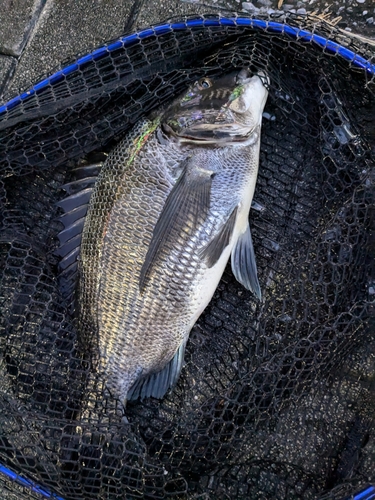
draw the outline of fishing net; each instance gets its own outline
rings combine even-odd
[[[69,65],[0,108],[0,195],[1,211],[0,256],[0,462],[16,479],[0,475],[3,498],[115,499],[218,499],[272,498],[281,499],[344,498],[375,479],[375,335],[373,302],[375,293],[373,212],[375,172],[374,167],[375,65],[373,47],[321,21],[291,16],[284,22],[233,16],[226,18],[208,16],[193,20],[173,21],[115,41]],[[259,302],[235,280],[228,267],[212,300],[191,333],[182,374],[176,387],[163,400],[150,399],[129,403],[125,411],[128,423],[119,416],[116,405],[94,378],[84,347],[79,344],[69,300],[61,294],[58,278],[57,235],[62,228],[56,203],[65,196],[62,186],[73,178],[76,166],[85,164],[95,152],[110,150],[142,116],[159,107],[203,75],[214,76],[240,67],[266,71],[270,77],[270,91],[263,118],[259,176],[250,218],[263,300]]]

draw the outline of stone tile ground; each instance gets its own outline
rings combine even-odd
[[[360,34],[375,37],[375,5],[373,0],[255,0],[251,2],[242,2],[238,0],[208,0],[204,1],[162,0],[89,0],[10,0],[0,0],[1,21],[0,26],[0,102],[4,102],[19,92],[28,88],[63,62],[72,59],[78,54],[87,53],[93,48],[120,35],[126,30],[135,29],[173,17],[206,12],[242,11],[257,14],[295,12],[302,14],[309,12],[328,13],[332,19],[340,17],[337,24],[344,29]]]
[[[144,26],[173,16],[196,13],[202,10],[199,6],[176,0],[149,0],[144,6],[142,1],[134,3],[128,0],[61,0],[14,0],[0,0],[1,17],[6,20],[4,26],[0,26],[0,55],[12,55],[14,58],[0,57],[0,101],[4,101],[29,87],[64,61],[73,59],[77,54],[86,53],[101,44],[120,35],[132,26]],[[15,71],[9,73],[9,66],[16,64]]]
[[[0,7],[1,16],[0,29],[0,53],[4,54],[8,54],[19,57],[30,36],[45,5],[46,0],[0,0]]]

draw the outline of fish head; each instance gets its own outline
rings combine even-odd
[[[236,72],[232,72],[216,79],[202,78],[193,85],[168,108],[162,117],[161,121],[164,132],[173,136],[181,142],[193,143],[222,144],[247,141],[254,131],[261,123],[263,109],[267,99],[269,82],[268,76],[261,71],[251,77],[247,68]]]

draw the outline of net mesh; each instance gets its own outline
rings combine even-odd
[[[360,68],[334,50],[298,35],[298,29],[311,29],[372,61],[373,48],[320,21],[290,16],[288,25],[296,28],[296,37],[269,24],[264,30],[238,23],[192,26],[136,38],[130,43],[109,44],[100,56],[80,64],[76,70],[56,78],[0,115],[0,373],[0,463],[66,500],[158,498],[213,498],[340,499],[375,479],[375,337],[373,299],[375,294],[373,213],[374,195],[374,72]],[[72,178],[74,168],[89,152],[110,150],[138,119],[184,90],[191,81],[242,67],[267,71],[272,82],[263,120],[259,177],[250,218],[263,300],[258,302],[226,271],[211,302],[190,334],[183,372],[176,387],[164,399],[127,403],[125,424],[116,411],[116,404],[95,380],[77,339],[74,318],[57,282],[57,234],[62,229],[56,202],[65,197],[61,186]],[[42,498],[43,492],[1,479],[0,488],[21,498]]]

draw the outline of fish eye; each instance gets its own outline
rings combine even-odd
[[[212,86],[212,81],[208,78],[201,78],[198,82],[198,86],[199,90],[201,90],[209,88]]]

